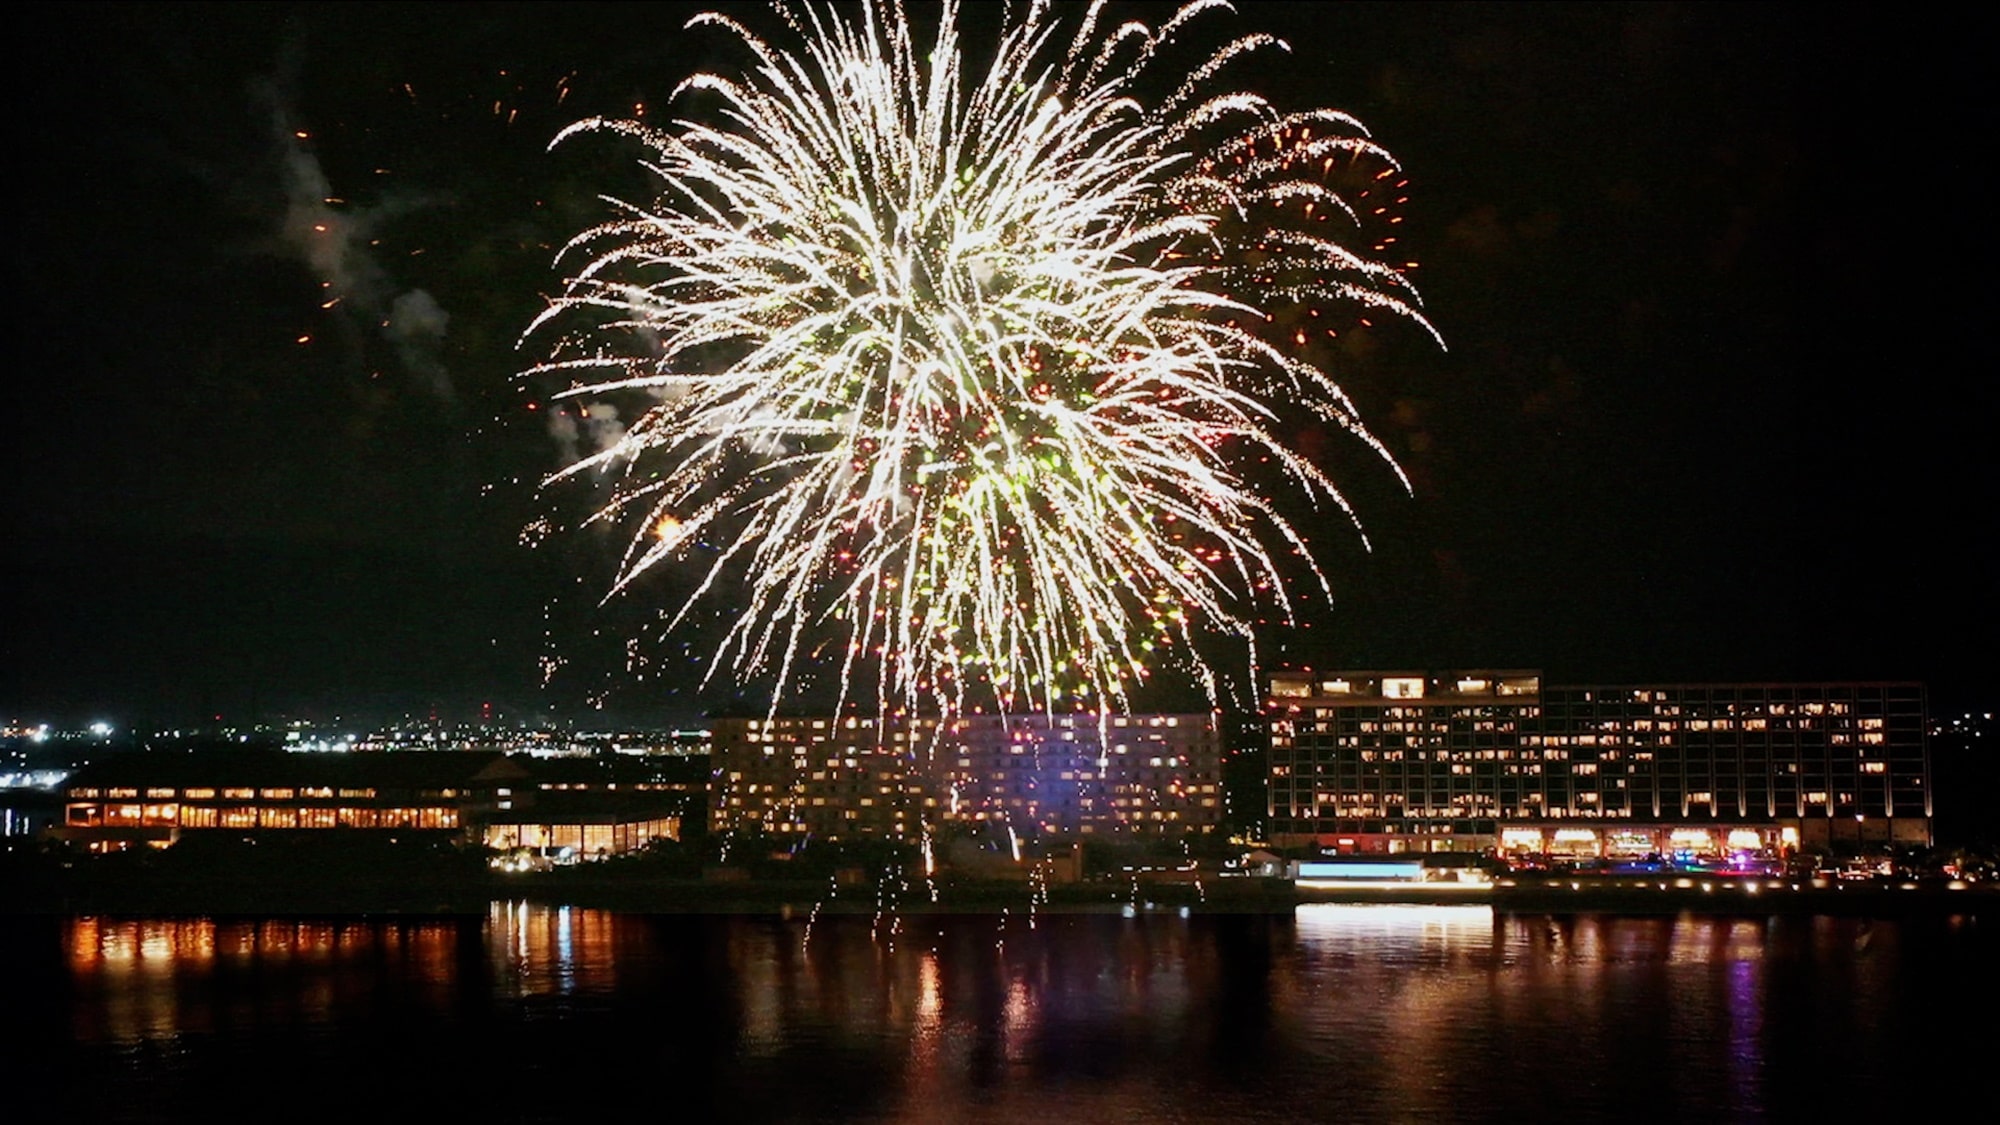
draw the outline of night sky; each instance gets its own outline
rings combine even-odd
[[[1270,30],[1293,44],[1234,73],[1284,107],[1351,110],[1409,171],[1403,245],[1447,352],[1407,326],[1358,335],[1333,369],[1415,481],[1414,498],[1352,449],[1324,453],[1355,499],[1375,551],[1332,524],[1311,531],[1338,594],[1286,650],[1321,667],[1541,667],[1554,682],[1891,678],[1929,681],[1935,708],[1995,703],[1993,352],[1987,325],[1992,211],[1977,165],[1996,132],[1986,36],[1963,16],[1813,7],[1246,5],[1209,32]],[[552,505],[531,487],[570,442],[526,403],[514,339],[557,286],[550,249],[604,213],[596,194],[639,191],[629,149],[546,143],[576,118],[660,108],[687,72],[733,60],[722,35],[680,32],[690,8],[571,5],[35,6],[19,25],[16,304],[0,718],[128,723],[427,712],[672,719],[742,700],[695,693],[679,637],[649,649],[653,679],[627,678],[624,640],[662,604],[646,592],[599,609],[617,543],[584,533],[523,547],[522,528]]]

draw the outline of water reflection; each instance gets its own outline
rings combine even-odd
[[[453,979],[454,924],[447,921],[399,922],[186,918],[138,920],[85,917],[67,922],[63,944],[73,987],[72,1033],[80,1042],[106,1041],[126,1043],[270,1022],[326,1021],[342,1007],[375,992],[379,964],[392,964],[412,996],[433,996]]]
[[[698,1116],[953,1120],[1186,1116],[1251,1120],[1573,1114],[1697,1118],[1911,1107],[1895,1076],[1936,1071],[1918,1045],[1953,1018],[1975,1016],[1963,982],[1985,972],[1993,943],[1975,924],[1814,919],[1505,917],[1481,907],[1306,906],[1292,916],[1043,916],[1034,927],[987,916],[903,918],[892,943],[866,918],[820,917],[807,942],[803,924],[774,919],[653,917],[523,903],[496,903],[486,916],[436,919],[71,919],[60,925],[68,1020],[78,1072],[172,1114],[196,1111],[218,1081],[261,1092],[329,1090],[327,1110],[367,1107],[330,1077],[357,1072],[434,1091],[409,1111],[493,1109],[513,1118],[565,1117],[578,1082],[605,1096],[661,1097]]]
[[[608,993],[617,986],[620,948],[618,916],[605,911],[515,902],[492,904],[487,921],[486,944],[491,953],[491,970],[500,994],[513,998]]]

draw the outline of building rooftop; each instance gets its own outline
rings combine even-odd
[[[68,788],[223,786],[258,787],[369,786],[394,789],[432,789],[502,784],[525,781],[532,776],[527,769],[498,752],[458,751],[426,751],[331,754],[304,754],[262,749],[202,749],[183,751],[132,751],[104,757],[81,768],[68,781]]]

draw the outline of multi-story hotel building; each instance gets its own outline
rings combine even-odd
[[[839,718],[720,719],[711,724],[714,751],[710,801],[711,829],[836,839],[915,839],[925,824],[1011,828],[1018,837],[1112,834],[1166,835],[1211,833],[1219,824],[1222,805],[1219,735],[1215,715],[1204,714],[971,716],[951,720]]]
[[[1411,672],[1275,673],[1270,684],[1269,822],[1273,844],[1364,851],[1499,849],[1565,856],[1704,855],[1931,842],[1931,821],[1925,694],[1917,683],[1788,683],[1548,687],[1537,670],[1493,670],[1451,674]]]

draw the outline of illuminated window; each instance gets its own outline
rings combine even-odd
[[[190,788],[185,790],[183,795],[185,799],[196,800],[207,800],[214,799],[217,793],[214,788]]]

